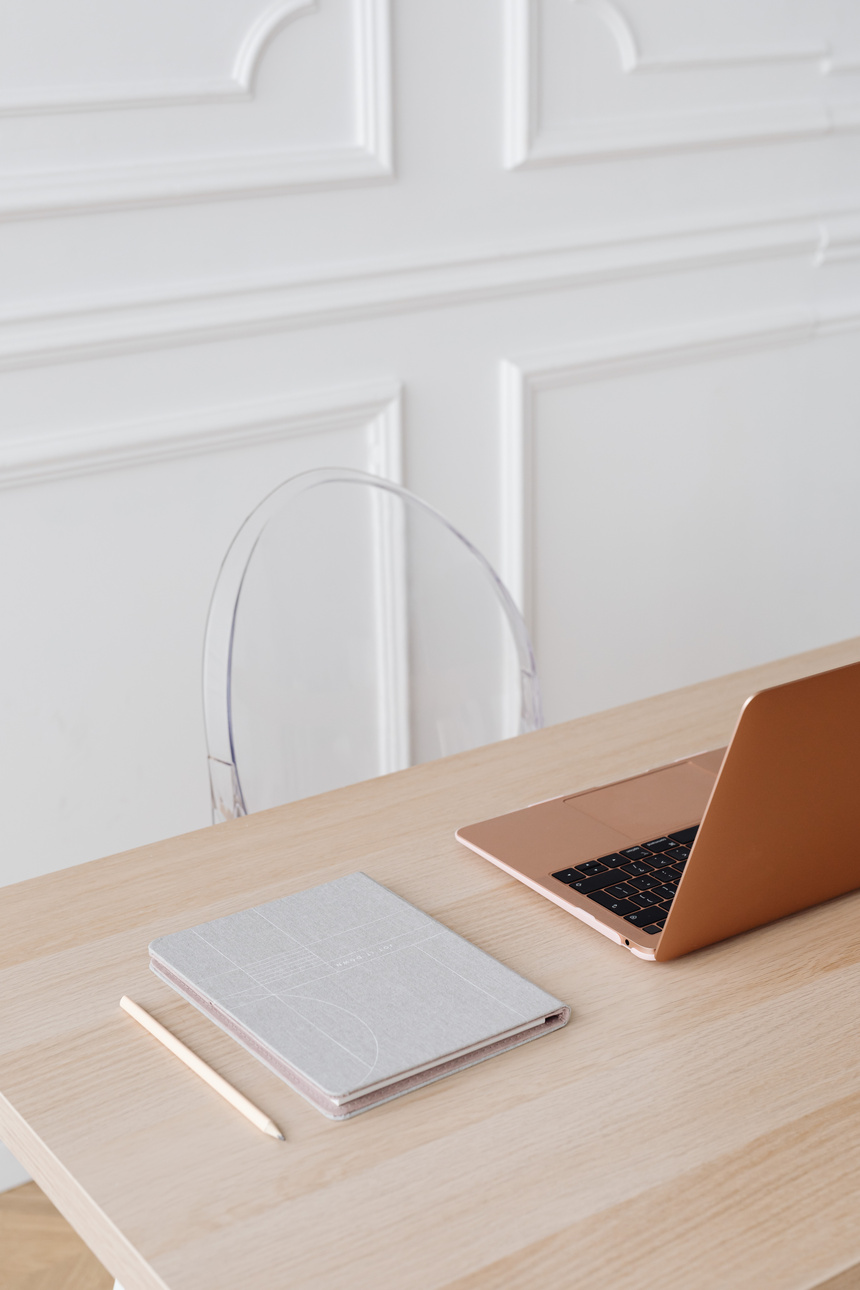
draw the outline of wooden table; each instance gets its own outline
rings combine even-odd
[[[860,659],[859,639],[0,890],[0,1134],[126,1290],[431,1290],[660,1287],[680,1290],[857,1287],[860,1276],[860,891],[805,913],[801,952],[790,919],[666,965],[640,962],[454,842],[454,826],[727,742],[742,698],[761,685]],[[340,1125],[326,1120],[147,971],[147,944],[153,937],[336,877],[360,868],[573,1006],[567,1028]],[[123,991],[138,1000],[286,1128],[286,1145],[266,1138],[223,1103],[118,1009]]]

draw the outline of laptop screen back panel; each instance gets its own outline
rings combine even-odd
[[[671,959],[860,887],[860,664],[854,664],[759,692],[745,704],[655,953],[658,960]]]

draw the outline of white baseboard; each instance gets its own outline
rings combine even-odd
[[[0,1193],[7,1191],[30,1180],[29,1175],[7,1148],[0,1142]]]

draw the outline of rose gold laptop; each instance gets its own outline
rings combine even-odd
[[[727,750],[707,752],[601,788],[546,801],[457,831],[458,840],[640,958],[669,960],[860,887],[860,667],[857,663],[764,690],[747,699]]]

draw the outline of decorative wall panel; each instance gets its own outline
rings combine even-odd
[[[844,5],[836,12],[811,0],[793,6],[789,24],[785,6],[768,0],[711,5],[704,0],[683,4],[668,0],[508,0],[505,161],[509,167],[629,155],[644,152],[813,137],[860,125],[860,25],[856,10]]]
[[[216,11],[187,0],[180,4],[92,4],[83,9],[48,0],[31,5],[21,2],[5,6],[0,34],[0,117],[5,117],[0,216],[14,217],[187,200],[386,177],[391,169],[389,61],[387,0],[278,0],[267,7],[258,0],[231,0]],[[38,156],[38,165],[19,159]]]
[[[201,652],[208,601],[221,560],[240,522],[274,486],[297,472],[322,465],[349,466],[397,479],[401,471],[398,386],[379,384],[299,394],[276,403],[218,408],[162,424],[115,427],[64,442],[32,440],[5,457],[5,498],[0,525],[0,540],[8,554],[0,580],[6,605],[15,605],[14,630],[4,637],[4,664],[18,679],[1,697],[5,729],[19,733],[3,743],[0,760],[7,784],[16,783],[17,816],[5,824],[4,881],[15,881],[65,863],[120,850],[157,836],[203,827],[210,822],[200,695]],[[38,730],[43,747],[38,761],[22,760],[21,738],[35,739]],[[166,798],[159,784],[173,785]]]
[[[860,576],[860,560],[847,507],[860,467],[857,415],[842,364],[857,347],[860,311],[817,320],[802,312],[714,327],[611,340],[502,366],[504,532],[507,538],[502,565],[533,630],[548,720],[558,721],[752,665],[777,651],[796,652],[857,633],[860,619],[854,598],[843,594]],[[824,417],[812,390],[835,379]],[[823,527],[816,508],[829,492],[833,511]]]

